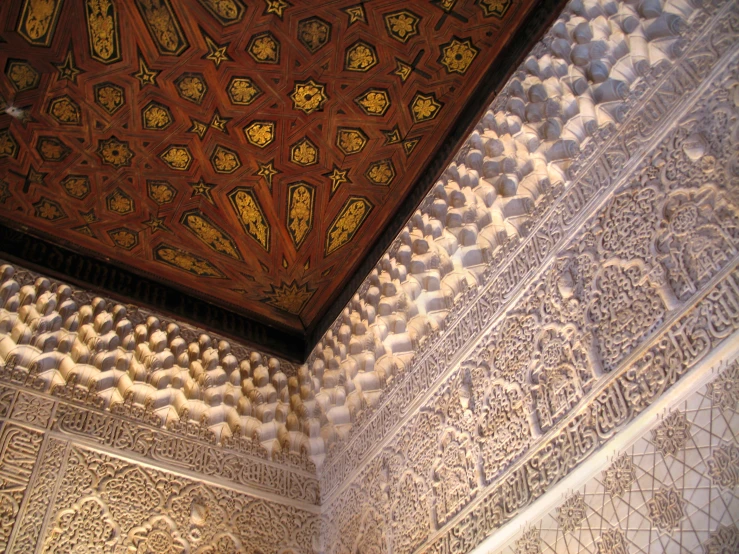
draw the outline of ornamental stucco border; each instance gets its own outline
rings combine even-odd
[[[424,399],[428,398],[480,339],[493,323],[501,318],[532,276],[546,266],[566,244],[573,231],[596,206],[604,202],[647,152],[650,145],[669,130],[669,122],[687,111],[695,100],[697,92],[707,85],[703,81],[720,61],[722,55],[733,46],[729,22],[739,11],[734,3],[708,4],[691,19],[689,30],[681,37],[689,47],[673,64],[664,62],[654,67],[630,93],[621,110],[623,123],[602,128],[573,161],[569,171],[576,177],[565,191],[562,183],[548,192],[549,200],[540,201],[530,220],[539,222],[531,225],[524,239],[510,241],[489,265],[482,277],[483,286],[467,289],[444,320],[444,330],[428,337],[418,350],[406,370],[387,387],[375,409],[364,411],[353,425],[348,439],[331,450],[320,470],[322,503],[329,502],[337,490],[351,481],[350,475],[358,473],[366,462],[400,429],[402,423]],[[707,58],[696,64],[690,57],[703,52]],[[503,106],[507,99],[503,95],[494,105]],[[539,51],[547,47],[540,43]]]

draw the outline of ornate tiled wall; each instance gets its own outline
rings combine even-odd
[[[541,518],[523,523],[521,531],[505,545],[481,550],[493,554],[539,554],[591,552],[598,554],[689,552],[711,554],[739,552],[739,364],[735,361],[711,382],[661,413],[655,424],[630,446],[613,452],[606,467],[596,467],[593,477],[584,484],[563,494],[559,505]]]
[[[289,505],[265,495],[248,494],[229,484],[225,466],[214,480],[188,470],[186,461],[176,472],[157,469],[140,458],[120,457],[113,454],[115,449],[143,454],[152,438],[109,423],[100,423],[99,440],[78,441],[73,438],[65,422],[71,413],[69,404],[32,391],[6,372],[0,390],[0,551],[23,553],[114,553],[118,554],[191,553],[307,554],[314,552],[318,544],[319,518],[316,512]],[[179,450],[170,442],[165,448],[176,450],[183,461],[186,457],[183,445]]]

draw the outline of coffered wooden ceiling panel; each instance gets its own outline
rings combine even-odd
[[[0,116],[0,213],[5,221],[29,228],[35,234],[128,267],[213,303],[299,332],[310,327],[337,294],[432,159],[481,80],[532,7],[530,0],[369,0],[364,2],[260,0],[9,0],[0,5],[3,24],[0,57],[4,114]]]

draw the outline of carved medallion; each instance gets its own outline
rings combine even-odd
[[[210,158],[211,164],[214,170],[218,173],[230,174],[236,171],[241,166],[241,162],[236,152],[220,145],[217,145]]]
[[[438,114],[442,107],[441,103],[437,101],[434,94],[425,95],[417,92],[409,106],[410,112],[414,122],[416,123],[420,123],[434,119]]]
[[[462,40],[455,38],[450,42],[442,46],[439,61],[445,68],[448,73],[456,73],[463,74],[467,71],[477,55],[479,51],[472,43],[471,39]]]
[[[243,187],[238,187],[228,194],[229,199],[234,210],[246,233],[250,236],[266,251],[270,252],[270,228],[268,224],[258,200],[253,190]]]
[[[651,431],[652,435],[652,441],[656,450],[664,456],[675,456],[680,449],[682,449],[690,438],[690,423],[683,412],[675,410],[668,415],[659,426]]]
[[[684,507],[685,509],[686,502],[677,490],[672,486],[669,487],[663,486],[657,491],[656,491],[651,499],[647,501],[647,507],[649,511],[648,516],[653,525],[662,533],[670,534],[678,528],[685,515]]]
[[[67,194],[72,197],[78,199],[84,199],[89,194],[91,189],[89,179],[87,176],[79,175],[70,175],[61,181],[61,184]]]
[[[317,17],[313,17],[308,19],[303,20],[298,23],[298,40],[309,52],[314,53],[319,50],[329,42],[331,33],[331,25],[322,19]]]
[[[64,160],[71,152],[70,148],[63,143],[60,139],[53,137],[40,137],[36,148],[43,160],[51,162],[56,162]]]
[[[158,205],[162,205],[170,203],[173,201],[177,193],[177,191],[169,182],[160,180],[147,180],[147,193],[150,198],[155,201]]]
[[[256,98],[262,94],[261,90],[249,77],[233,77],[231,80],[227,89],[227,93],[232,103],[236,105],[250,105]]]
[[[708,468],[708,473],[713,485],[718,487],[724,490],[731,491],[739,486],[739,448],[736,444],[730,443],[725,443],[713,451],[711,457],[707,460]]]
[[[16,91],[20,92],[33,89],[37,87],[40,79],[39,74],[27,61],[19,60],[9,59],[7,63],[5,73],[11,83]]]
[[[33,204],[35,217],[43,219],[51,222],[66,218],[67,216],[59,203],[55,201],[42,196],[38,201]]]
[[[171,125],[173,121],[172,115],[168,107],[156,102],[151,102],[142,110],[142,120],[143,128],[149,130],[161,130],[165,129]]]
[[[319,153],[317,148],[308,138],[304,138],[290,147],[290,161],[298,165],[305,166],[315,165],[318,161]]]
[[[344,66],[346,70],[360,72],[365,72],[378,64],[378,60],[377,55],[373,46],[362,41],[357,41],[346,50],[345,57],[345,62]]]
[[[113,135],[110,139],[99,141],[97,152],[104,164],[111,165],[117,168],[130,165],[134,154],[129,147],[128,142],[119,140]]]
[[[135,209],[135,204],[133,199],[125,192],[121,188],[116,188],[113,192],[106,197],[106,206],[109,211],[122,215],[132,213]]]
[[[632,460],[628,455],[622,454],[611,465],[607,470],[603,472],[603,485],[606,492],[614,497],[620,497],[631,488],[631,486],[636,479],[635,467]]]
[[[65,95],[54,99],[50,102],[48,110],[49,115],[55,119],[58,123],[66,125],[80,125],[82,118],[80,106],[72,100],[69,96]]]
[[[561,506],[557,507],[557,514],[556,518],[560,527],[564,533],[571,533],[581,526],[582,521],[586,518],[586,506],[582,496],[578,491],[567,499]]]
[[[302,111],[307,114],[309,114],[322,109],[324,104],[328,98],[325,93],[325,85],[311,79],[304,82],[295,82],[293,91],[290,96],[293,101],[293,105],[294,109]]]
[[[102,83],[94,86],[93,89],[95,102],[103,108],[107,112],[112,115],[122,107],[125,103],[125,96],[124,89],[121,87],[112,83]]]
[[[271,32],[265,32],[254,35],[251,39],[247,47],[247,51],[250,55],[257,63],[270,64],[278,64],[280,59],[280,43]]]
[[[251,144],[260,148],[264,148],[273,142],[275,138],[275,122],[269,121],[256,121],[249,124],[244,130],[248,142]]]
[[[185,73],[175,80],[175,84],[178,94],[184,99],[199,105],[202,101],[207,91],[207,86],[204,78],[201,74],[191,73]]]
[[[360,108],[366,115],[375,116],[381,116],[385,114],[390,105],[390,99],[386,90],[380,89],[370,89],[354,100]]]
[[[421,19],[419,16],[407,10],[386,14],[384,18],[386,29],[389,36],[402,43],[406,43],[412,37],[418,34],[418,25]]]
[[[300,248],[308,234],[312,228],[313,220],[315,191],[315,187],[303,182],[292,183],[288,187],[288,206],[287,225],[290,236],[296,249]]]
[[[183,145],[172,145],[159,155],[160,159],[168,166],[172,169],[178,171],[186,171],[190,166],[192,161],[192,157],[187,147]]]
[[[368,138],[361,129],[338,128],[337,134],[336,145],[343,153],[349,155],[361,152],[367,144]]]
[[[136,231],[123,227],[108,231],[108,235],[116,246],[127,250],[131,250],[138,245],[138,234]]]
[[[366,178],[374,185],[389,186],[392,182],[396,175],[396,172],[393,163],[389,158],[371,163],[365,174]]]

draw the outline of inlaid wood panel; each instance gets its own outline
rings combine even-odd
[[[0,70],[4,112],[0,120],[0,217],[78,249],[128,266],[215,303],[298,330],[309,327],[333,299],[433,158],[482,78],[526,15],[530,0],[415,0],[400,4],[390,0],[309,2],[217,0],[178,3],[168,0],[11,0],[0,5]]]

